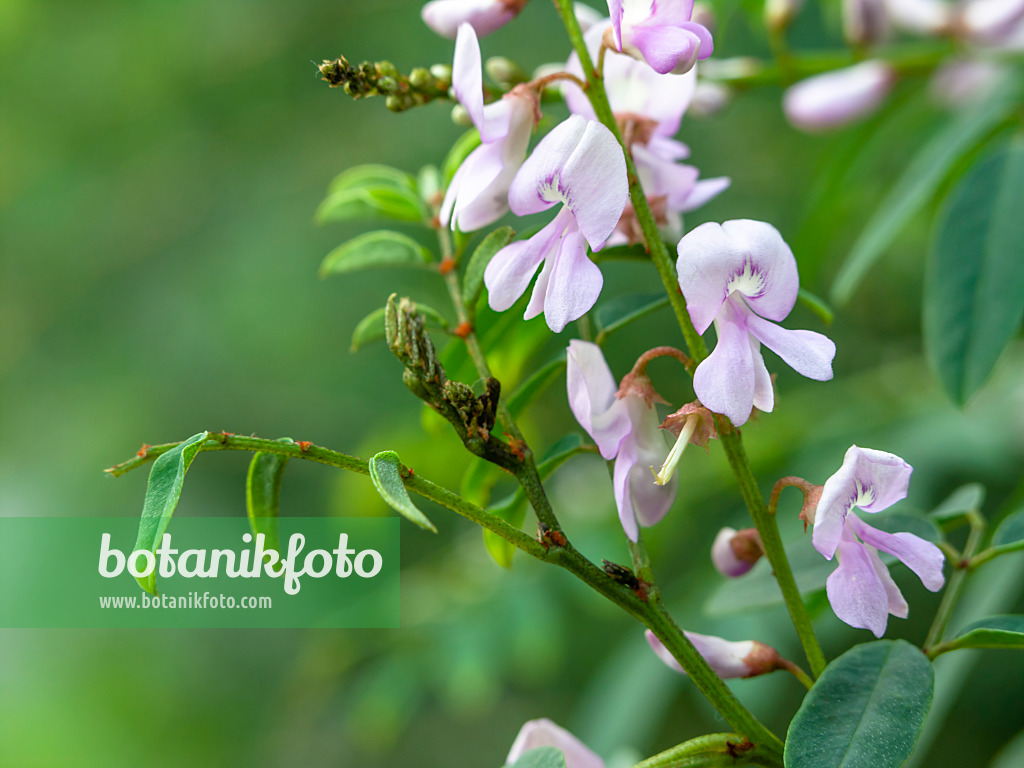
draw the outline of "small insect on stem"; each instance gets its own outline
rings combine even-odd
[[[538,525],[538,539],[546,551],[550,550],[551,545],[562,548],[567,546],[567,539],[562,531],[552,529],[541,521]]]

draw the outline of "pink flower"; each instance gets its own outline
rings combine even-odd
[[[483,102],[481,57],[476,34],[468,23],[459,27],[453,66],[453,88],[458,99],[464,106],[480,133],[482,143],[467,156],[451,180],[441,207],[440,220],[443,226],[457,226],[464,232],[474,231],[493,223],[508,211],[508,190],[513,178],[525,159],[531,134],[539,118],[539,106],[536,92],[524,85],[516,86],[499,101],[485,106]]]
[[[724,679],[752,677],[785,668],[785,662],[773,648],[755,640],[731,642],[715,636],[710,636],[689,632],[683,633],[718,676]],[[651,630],[645,630],[645,636],[652,649],[662,662],[675,671],[685,675],[683,668],[661,641]]]
[[[730,527],[723,527],[716,536],[711,549],[711,558],[717,570],[726,577],[735,578],[746,574],[764,554],[764,549],[757,530],[753,528],[739,531]]]
[[[573,115],[550,132],[538,145],[516,174],[509,189],[509,203],[513,212],[521,216],[546,210],[559,203],[563,206],[552,221],[529,240],[512,243],[499,251],[487,266],[484,278],[491,308],[499,312],[509,309],[525,291],[538,266],[544,262],[525,314],[526,320],[543,313],[550,328],[557,332],[592,308],[604,286],[600,269],[588,257],[587,244],[595,251],[601,248],[618,221],[628,197],[625,163],[621,148],[609,130],[599,123]]]
[[[666,238],[677,239],[682,235],[682,214],[696,209],[726,189],[730,182],[728,178],[700,180],[697,167],[676,163],[689,156],[689,147],[672,139],[695,92],[697,80],[695,68],[682,75],[657,73],[643,62],[625,55],[608,52],[604,64],[604,83],[611,107],[625,141],[630,147],[645,194],[659,224],[665,231]],[[608,238],[608,246],[643,240],[633,209],[629,203],[613,235]],[[592,119],[596,118],[588,98],[575,84],[565,83],[563,93],[571,112]],[[595,24],[584,37],[593,60],[601,48],[605,24]],[[566,70],[581,77],[583,72],[578,56],[573,52],[566,65]]]
[[[657,72],[663,74],[671,72],[680,74],[692,69],[697,60],[707,59],[714,50],[710,31],[704,26],[692,20],[694,0],[608,0],[609,13],[612,21],[611,38],[608,42],[608,47],[647,62]]]
[[[815,513],[812,544],[829,561],[838,552],[840,564],[827,580],[826,589],[829,600],[837,617],[853,627],[870,629],[878,638],[884,634],[889,614],[902,618],[908,615],[908,605],[876,552],[881,550],[894,556],[910,568],[930,591],[937,591],[944,584],[942,552],[935,545],[909,533],[890,534],[869,526],[852,512],[855,506],[870,514],[882,511],[906,496],[912,468],[897,456],[881,451],[851,446],[839,471],[826,481]]]
[[[602,456],[609,460],[614,458],[613,487],[621,525],[632,542],[639,538],[639,524],[648,527],[660,521],[671,507],[676,495],[678,483],[675,477],[664,485],[656,485],[651,475],[651,467],[660,465],[666,458],[668,451],[654,406],[655,395],[646,376],[633,376],[621,393],[598,345],[574,339],[567,348],[567,386],[570,408],[579,423],[595,441]]]
[[[605,768],[605,761],[569,732],[548,719],[530,720],[522,726],[505,761],[507,765],[513,765],[526,751],[548,746],[557,748],[564,754],[566,768]]]
[[[784,111],[791,124],[802,130],[811,132],[840,127],[869,114],[879,108],[888,95],[895,81],[895,73],[889,65],[880,61],[866,61],[850,67],[807,78],[790,87],[784,95]]]
[[[769,413],[775,404],[772,382],[759,348],[764,343],[800,374],[821,381],[832,379],[831,365],[836,345],[824,335],[809,331],[783,329],[771,321],[783,321],[795,304],[800,283],[795,258],[777,230],[767,223],[748,220],[733,220],[720,224],[708,222],[695,228],[679,242],[677,267],[680,286],[687,303],[688,312],[698,333],[704,333],[713,321],[718,334],[717,346],[695,371],[693,387],[700,402],[710,410],[728,416],[737,427],[746,422],[754,406]]]
[[[424,22],[437,33],[448,38],[455,38],[459,27],[464,23],[471,25],[478,35],[487,35],[501,27],[516,16],[526,4],[527,0],[433,0],[423,7],[421,14]]]

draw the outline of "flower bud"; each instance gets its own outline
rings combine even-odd
[[[883,62],[871,60],[843,69],[811,77],[801,81],[788,89],[784,96],[784,109],[789,122],[801,130],[812,132],[843,126],[875,111],[888,95],[895,81],[895,74],[891,67]]]
[[[730,103],[732,96],[732,91],[728,87],[716,82],[707,80],[698,80],[688,110],[688,114],[700,117],[711,117],[722,111]]]
[[[452,69],[451,65],[445,64],[435,64],[430,67],[429,72],[438,82],[437,87],[441,89],[446,89],[451,86],[452,80]]]
[[[975,0],[962,8],[960,25],[968,37],[983,42],[998,42],[1013,32],[1024,19],[1024,0]]]
[[[513,85],[526,81],[526,75],[516,63],[505,57],[496,56],[488,58],[484,65],[484,71],[491,80],[502,85]]]
[[[716,569],[726,577],[734,578],[746,574],[764,554],[764,549],[757,530],[752,528],[738,531],[730,527],[724,527],[717,535],[711,549],[711,557]]]
[[[428,69],[421,67],[416,67],[411,70],[409,77],[409,83],[413,88],[418,90],[423,89],[431,85],[433,78]]]
[[[773,33],[780,33],[788,27],[802,6],[802,0],[766,0],[764,7],[764,18],[766,27]]]
[[[459,26],[463,23],[469,23],[479,36],[487,35],[501,27],[516,16],[526,4],[527,0],[432,0],[422,8],[421,15],[424,22],[439,35],[455,40]]]
[[[887,13],[885,0],[843,0],[843,29],[846,40],[852,45],[863,46],[871,45],[880,42],[887,35],[889,27],[889,18]]]
[[[473,126],[473,122],[467,109],[461,104],[457,104],[452,108],[451,115],[451,119],[454,124],[468,128]]]
[[[929,84],[929,92],[932,99],[942,106],[953,109],[961,108],[984,101],[991,93],[1000,80],[1006,73],[1006,66],[990,61],[960,58],[945,61],[934,73]]]
[[[774,648],[755,640],[732,642],[713,636],[708,636],[690,632],[683,633],[713,670],[723,679],[754,677],[781,669],[786,669],[792,665],[781,657]],[[645,636],[652,649],[662,662],[674,670],[685,675],[683,668],[661,641],[651,630],[645,630]]]

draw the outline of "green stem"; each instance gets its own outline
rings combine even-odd
[[[970,532],[960,560],[951,563],[955,570],[950,579],[923,646],[925,653],[930,653],[941,641],[953,611],[961,595],[965,580],[970,570],[971,561],[985,532],[986,524],[984,517],[976,510],[971,510],[967,516],[970,527]]]
[[[734,734],[720,733],[706,735],[686,741],[636,764],[633,768],[730,768],[734,766],[755,765],[769,766],[776,765],[775,756],[764,750],[758,745],[753,745]]]
[[[630,197],[653,262],[661,279],[694,363],[700,363],[709,353],[701,336],[695,330],[679,287],[675,266],[658,231],[657,224],[646,199],[629,148],[625,146],[610,106],[603,84],[592,62],[570,0],[554,0],[570,39],[580,59],[588,85],[588,95],[597,117],[613,134],[623,148],[629,182]],[[773,517],[768,514],[764,499],[756,484],[739,435],[725,417],[715,416],[719,435],[749,511],[765,545],[766,554],[774,570],[790,614],[814,676],[820,675],[826,664],[824,655],[814,633],[807,610],[799,593]]]

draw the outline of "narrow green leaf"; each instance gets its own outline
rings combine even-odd
[[[952,641],[943,644],[944,649],[953,650],[972,648],[1001,649],[1024,649],[1024,615],[998,615],[978,620],[964,627]]]
[[[246,484],[246,502],[247,512],[254,535],[264,534],[265,549],[279,551],[279,499],[282,479],[289,457],[274,453],[258,452],[253,456],[248,469]],[[282,438],[281,442],[293,443],[290,438]]]
[[[472,312],[475,308],[484,286],[484,273],[487,266],[496,253],[510,243],[515,235],[515,231],[510,227],[504,226],[496,229],[487,235],[474,251],[469,260],[465,272],[463,286],[463,297],[465,305]]]
[[[1024,313],[1024,261],[1020,250],[1024,235],[1024,141],[1019,140],[979,162],[952,192],[936,230],[925,278],[923,315],[925,350],[948,395],[961,406],[986,381],[1001,352],[1020,327]]]
[[[834,318],[834,313],[831,307],[821,298],[801,287],[798,292],[798,300],[802,303],[818,316],[826,325],[831,325]]]
[[[537,469],[541,480],[545,480],[570,458],[587,450],[579,434],[570,434],[558,441],[549,451],[545,459],[538,464]],[[520,529],[525,521],[527,510],[527,499],[521,487],[491,507],[488,512]],[[515,550],[513,545],[490,531],[483,530],[485,547],[498,564],[506,568],[511,567]]]
[[[537,370],[513,392],[508,401],[508,408],[513,418],[517,418],[529,404],[533,402],[550,384],[561,377],[566,365],[566,357],[564,351]]]
[[[996,547],[1012,546],[1024,541],[1024,508],[1011,514],[1001,521],[992,538],[991,546]]]
[[[443,161],[441,171],[445,186],[450,183],[456,172],[468,155],[482,143],[477,129],[473,128],[469,130],[457,139]]]
[[[919,649],[904,640],[872,642],[856,646],[831,662],[806,697],[790,725],[786,741],[784,760],[786,768],[899,768],[911,754],[932,701],[934,682],[932,665]]]
[[[919,212],[933,196],[957,161],[979,144],[981,140],[1010,114],[1014,108],[1019,87],[1013,78],[1007,78],[981,106],[963,112],[944,126],[922,147],[887,194],[855,243],[834,282],[830,296],[835,305],[846,305],[865,275],[885,251],[911,218]]]
[[[514,764],[506,766],[506,768],[566,768],[567,763],[563,752],[555,747],[547,746],[526,750]]]
[[[384,339],[386,335],[385,330],[385,319],[386,308],[382,307],[372,312],[358,322],[353,332],[350,351],[354,352],[369,343]],[[417,302],[416,307],[418,313],[423,316],[426,327],[446,331],[450,328],[448,321],[436,310],[428,306]]]
[[[428,215],[423,203],[414,191],[388,186],[363,186],[352,188],[346,188],[328,195],[318,207],[314,217],[318,223],[351,219],[363,219],[381,217],[404,221],[422,222]]]
[[[985,499],[986,492],[983,485],[976,483],[962,485],[928,514],[930,518],[940,523],[957,519],[972,511],[980,511]]]
[[[351,189],[366,187],[388,187],[415,192],[417,188],[416,180],[409,173],[393,167],[380,164],[364,164],[349,168],[334,178],[329,185],[328,190],[329,195]]]
[[[154,462],[149,476],[136,544],[132,551],[144,550],[155,552],[167,528],[180,497],[186,472],[210,433],[204,431],[191,437],[157,458]],[[141,587],[149,593],[156,595],[156,570],[148,576],[136,579]]]
[[[397,453],[390,451],[382,451],[369,460],[369,472],[374,486],[385,502],[394,510],[421,528],[437,533],[437,529],[430,521],[415,505],[410,498],[402,480],[400,462]]]
[[[597,340],[600,344],[612,333],[641,318],[669,304],[669,298],[663,293],[642,293],[621,295],[613,298],[603,303],[596,309],[595,320],[597,327]]]
[[[430,264],[431,254],[427,249],[407,236],[396,232],[382,230],[364,234],[353,239],[336,248],[325,257],[320,268],[320,277],[375,267],[424,267]]]

